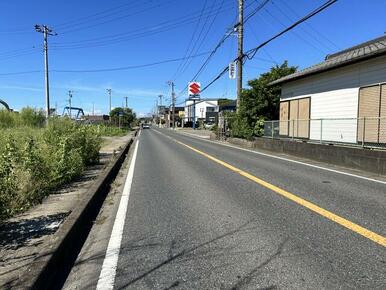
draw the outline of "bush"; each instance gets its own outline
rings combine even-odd
[[[22,110],[20,114],[0,110],[0,126],[4,129],[0,130],[0,221],[22,211],[39,202],[51,191],[61,185],[68,182],[81,175],[86,165],[99,162],[99,152],[101,144],[101,135],[98,130],[97,126],[83,125],[75,123],[68,119],[60,118],[51,118],[47,127],[42,127],[45,121],[44,116],[41,112],[27,108]]]
[[[100,134],[102,136],[124,136],[128,134],[129,130],[130,129],[124,128],[120,128],[113,126],[100,125],[96,125],[95,127],[99,135]]]

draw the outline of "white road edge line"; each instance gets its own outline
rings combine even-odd
[[[113,289],[116,273],[123,232],[126,215],[133,177],[139,143],[139,140],[137,140],[130,165],[127,177],[125,183],[119,206],[114,223],[112,231],[108,245],[103,263],[101,272],[98,281],[96,289],[101,290]]]
[[[361,179],[386,185],[386,181],[383,181],[358,175],[333,169],[320,166],[311,164],[282,157],[277,156],[248,149],[242,148],[235,146],[214,141],[201,138],[199,138],[190,134],[188,135],[183,132],[179,132],[178,134],[181,134],[186,136],[189,137],[219,145],[252,153],[281,160],[298,164],[315,168],[327,171],[344,175]]]

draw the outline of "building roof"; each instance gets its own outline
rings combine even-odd
[[[327,55],[324,62],[319,63],[292,74],[279,79],[270,83],[270,85],[281,84],[290,81],[319,73],[355,63],[386,54],[386,35],[374,39],[366,42],[341,51],[330,55]]]

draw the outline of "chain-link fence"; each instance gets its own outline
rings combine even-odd
[[[333,144],[338,143],[366,147],[381,147],[386,148],[386,118],[380,118],[367,117],[363,118],[345,118],[323,119],[308,119],[300,120],[300,119],[281,121],[277,120],[264,122],[264,137],[271,138],[277,138],[291,140],[308,140],[313,142]]]

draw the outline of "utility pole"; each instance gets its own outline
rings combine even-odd
[[[155,115],[158,116],[159,119],[159,111],[158,100],[156,100]],[[156,124],[157,119],[156,118],[154,123]]]
[[[128,106],[128,97],[127,96],[123,98],[125,98],[125,107],[127,110]]]
[[[244,54],[243,53],[243,20],[244,0],[239,0],[239,22],[237,28],[238,26],[238,46],[237,67],[237,111],[239,110],[242,87],[242,68],[243,64],[242,63]]]
[[[159,128],[161,128],[161,114],[160,113],[162,105],[162,101],[163,95],[160,95],[158,96],[160,100],[159,111]]]
[[[92,115],[94,116],[95,115],[95,111],[94,108],[95,110],[94,102],[91,104],[93,104],[92,109]]]
[[[46,25],[35,25],[35,30],[40,33],[43,33],[44,39],[44,53],[45,73],[45,84],[46,104],[46,115],[47,123],[50,113],[50,108],[49,87],[49,81],[48,60],[48,35],[55,36],[58,34],[54,32]]]
[[[109,118],[111,124],[111,118],[110,114],[112,109],[112,96],[111,98],[112,93],[112,89],[110,88],[105,90],[108,92],[109,96]]]
[[[71,103],[72,95],[73,91],[69,90],[68,92],[69,98],[69,116],[71,120],[72,117],[72,101]]]
[[[173,81],[169,81],[168,83],[170,87],[171,85],[171,91],[172,107],[172,126],[174,130],[175,128],[175,100],[176,102],[174,87],[175,89],[175,85]]]

